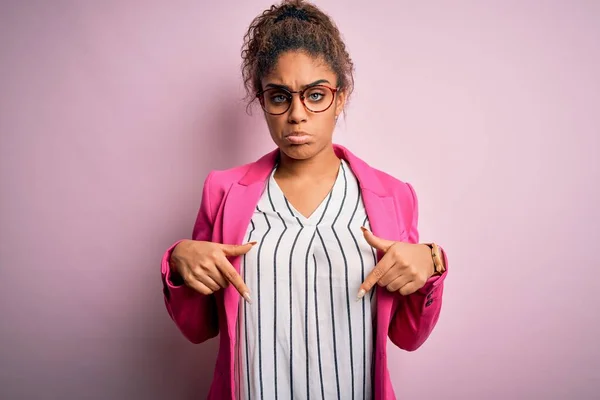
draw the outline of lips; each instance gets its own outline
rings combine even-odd
[[[284,136],[285,140],[292,144],[303,144],[307,143],[310,138],[310,134],[309,136],[306,132],[299,131],[297,132],[293,132],[286,135]]]

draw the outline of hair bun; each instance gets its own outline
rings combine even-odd
[[[286,7],[284,11],[276,18],[274,22],[276,23],[286,19],[291,18],[303,21],[309,21],[310,17],[308,13],[304,9],[300,9],[294,6]]]

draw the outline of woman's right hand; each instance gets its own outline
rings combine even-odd
[[[183,240],[174,248],[169,261],[171,268],[181,276],[186,285],[204,295],[209,295],[227,286],[231,283],[250,304],[251,300],[249,290],[240,276],[227,258],[246,254],[257,242],[252,242],[241,245],[233,245],[216,243],[204,241]]]

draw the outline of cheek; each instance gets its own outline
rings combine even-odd
[[[323,113],[315,114],[308,120],[307,129],[313,134],[320,140],[329,140],[333,134],[335,127],[335,113],[333,109],[331,109]]]
[[[321,115],[318,122],[320,129],[320,131],[324,132],[326,134],[332,134],[335,127],[336,120],[336,116],[335,112],[331,112],[324,115]]]
[[[280,136],[283,130],[285,123],[285,119],[282,118],[278,116],[273,116],[266,114],[265,116],[265,120],[267,124],[269,130],[272,136],[276,137]]]

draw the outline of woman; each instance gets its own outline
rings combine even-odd
[[[386,345],[388,336],[397,347],[412,351],[423,345],[439,318],[446,267],[445,255],[435,243],[419,244],[417,228],[418,206],[412,186],[375,169],[343,147],[331,143],[335,125],[352,90],[353,65],[338,30],[330,18],[313,5],[298,0],[271,7],[253,21],[245,38],[242,70],[249,96],[258,100],[264,112],[266,123],[277,149],[253,163],[222,171],[212,171],[206,179],[192,240],[177,241],[165,254],[161,265],[167,311],[183,334],[195,344],[221,334],[219,351],[209,399],[275,399],[305,398],[338,399],[395,399],[387,367]]]

